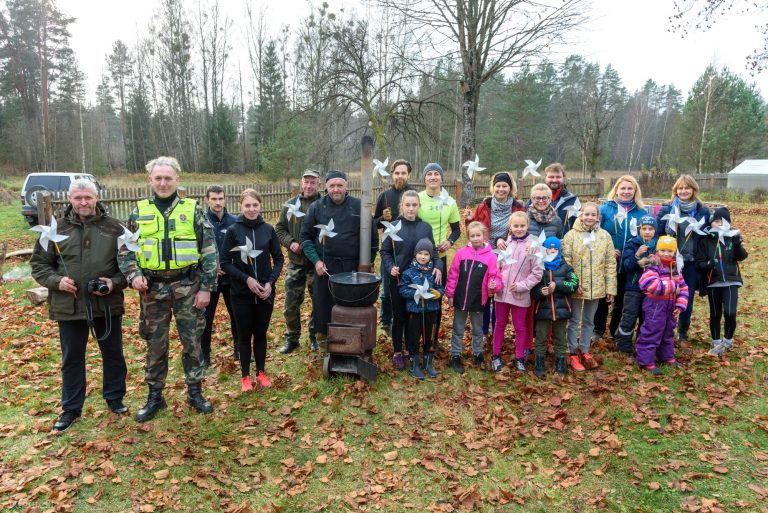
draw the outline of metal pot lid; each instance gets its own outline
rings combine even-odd
[[[364,285],[378,283],[382,280],[377,274],[364,272],[345,272],[331,275],[329,279],[333,284],[348,285]]]

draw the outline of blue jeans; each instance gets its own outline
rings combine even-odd
[[[389,284],[392,278],[388,273],[385,273],[383,262],[381,262],[380,265],[381,284],[380,307],[380,324],[392,326],[392,307]]]

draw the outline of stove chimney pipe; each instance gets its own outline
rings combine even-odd
[[[361,146],[361,211],[359,265],[359,270],[370,272],[372,268],[370,243],[372,230],[372,212],[373,208],[372,191],[373,180],[372,173],[372,162],[374,142],[372,137],[366,135],[362,137]]]

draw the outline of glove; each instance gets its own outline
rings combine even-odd
[[[392,217],[392,213],[390,208],[385,208],[383,211],[382,215],[382,219],[387,222],[391,221]]]
[[[443,296],[442,295],[437,289],[433,288],[432,287],[429,291],[434,297],[434,299],[439,299]]]

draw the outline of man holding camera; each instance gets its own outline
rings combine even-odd
[[[122,347],[123,290],[128,282],[120,271],[117,261],[118,248],[117,240],[123,233],[123,228],[116,219],[108,216],[98,201],[99,195],[94,182],[80,179],[71,184],[68,197],[70,202],[58,224],[58,232],[67,238],[56,243],[43,239],[45,246],[36,243],[31,261],[32,275],[37,282],[48,289],[49,318],[58,321],[62,354],[62,413],[53,426],[53,432],[63,432],[81,415],[86,393],[86,346],[91,332],[97,340],[102,355],[103,377],[102,394],[112,412],[120,415],[129,411],[123,403],[126,387],[127,369]]]
[[[147,355],[145,367],[145,380],[149,389],[147,403],[136,413],[135,420],[139,422],[150,421],[166,404],[163,393],[168,370],[168,344],[171,318],[175,317],[180,340],[183,347],[182,360],[188,392],[187,402],[200,413],[211,413],[214,407],[202,395],[201,388],[204,372],[201,338],[205,325],[205,310],[210,302],[211,293],[216,287],[218,271],[217,248],[212,226],[208,220],[202,207],[194,200],[180,197],[177,193],[181,169],[177,160],[171,157],[158,157],[147,164],[148,182],[154,193],[152,198],[139,201],[128,221],[130,231],[139,231],[138,244],[139,250],[134,252],[124,248],[119,254],[119,266],[132,287],[139,292],[141,305],[140,334],[147,342]]]

